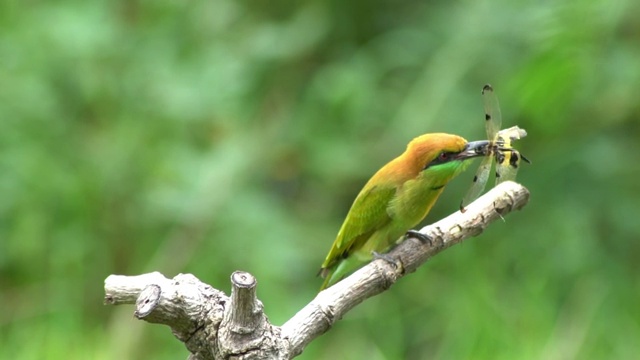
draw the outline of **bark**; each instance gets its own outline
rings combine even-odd
[[[398,279],[414,271],[432,256],[466,239],[480,234],[490,224],[514,210],[518,210],[527,204],[529,197],[528,190],[515,182],[505,182],[496,187],[468,207],[464,213],[459,211],[419,231],[431,238],[431,243],[412,238],[405,240],[388,253],[395,263],[381,259],[375,260],[335,285],[321,292],[308,304],[282,326],[271,325],[264,313],[262,304],[256,297],[256,279],[249,273],[237,271],[231,275],[231,297],[221,291],[201,282],[192,274],[180,274],[170,280],[157,272],[135,276],[110,275],[105,281],[105,305],[136,304],[134,315],[138,319],[169,326],[177,339],[184,343],[191,354],[189,359],[195,360],[224,359],[290,359],[300,354],[311,341],[330,329],[332,325],[359,303],[390,288]]]

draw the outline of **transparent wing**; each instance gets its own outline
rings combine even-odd
[[[501,138],[502,141],[504,141],[504,147],[509,148],[511,147],[511,141],[518,140],[527,136],[527,132],[523,129],[522,129],[517,126],[514,126],[507,129],[504,129],[497,132],[497,138]]]
[[[495,96],[492,86],[488,84],[483,87],[482,91],[485,114],[485,117],[487,137],[488,140],[493,140],[500,129],[502,121],[500,109],[497,97]]]
[[[469,204],[477,198],[484,190],[489,177],[490,172],[493,158],[490,154],[489,156],[484,157],[473,179],[473,183],[471,187],[467,192],[463,199],[460,207],[462,211]]]

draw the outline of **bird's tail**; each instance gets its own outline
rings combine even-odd
[[[341,260],[341,261],[336,264],[334,264],[330,267],[320,269],[319,275],[325,279],[319,291],[321,291],[329,287],[338,282],[349,275],[353,272],[367,263],[371,260],[370,258],[366,259],[362,259],[357,256],[351,256]]]
[[[318,273],[318,276],[322,277],[324,280],[319,290],[320,291],[321,291],[332,285],[331,280],[332,277],[335,269],[325,268],[321,268]]]

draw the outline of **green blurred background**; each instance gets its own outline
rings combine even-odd
[[[321,282],[315,275],[355,195],[371,174],[402,150],[410,139],[425,132],[451,132],[472,140],[484,138],[481,86],[491,82],[500,98],[505,127],[519,124],[530,134],[516,145],[534,163],[521,169],[518,180],[531,190],[531,203],[477,237],[443,253],[385,293],[362,304],[306,349],[300,359],[632,359],[640,354],[640,166],[640,36],[640,2],[628,0],[512,1],[232,1],[1,1],[0,5],[0,359],[185,359],[189,353],[167,328],[134,320],[133,306],[103,307],[103,280],[110,274],[137,274],[157,270],[169,277],[188,272],[228,292],[230,273],[241,268],[259,278],[258,294],[272,323],[282,324],[314,296]],[[425,223],[432,222],[455,211],[471,177],[471,170],[449,186]]]

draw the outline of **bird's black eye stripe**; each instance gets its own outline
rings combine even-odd
[[[442,152],[438,154],[438,155],[435,159],[428,163],[424,168],[425,169],[426,169],[431,166],[440,164],[445,163],[454,159],[456,153],[452,152]]]

